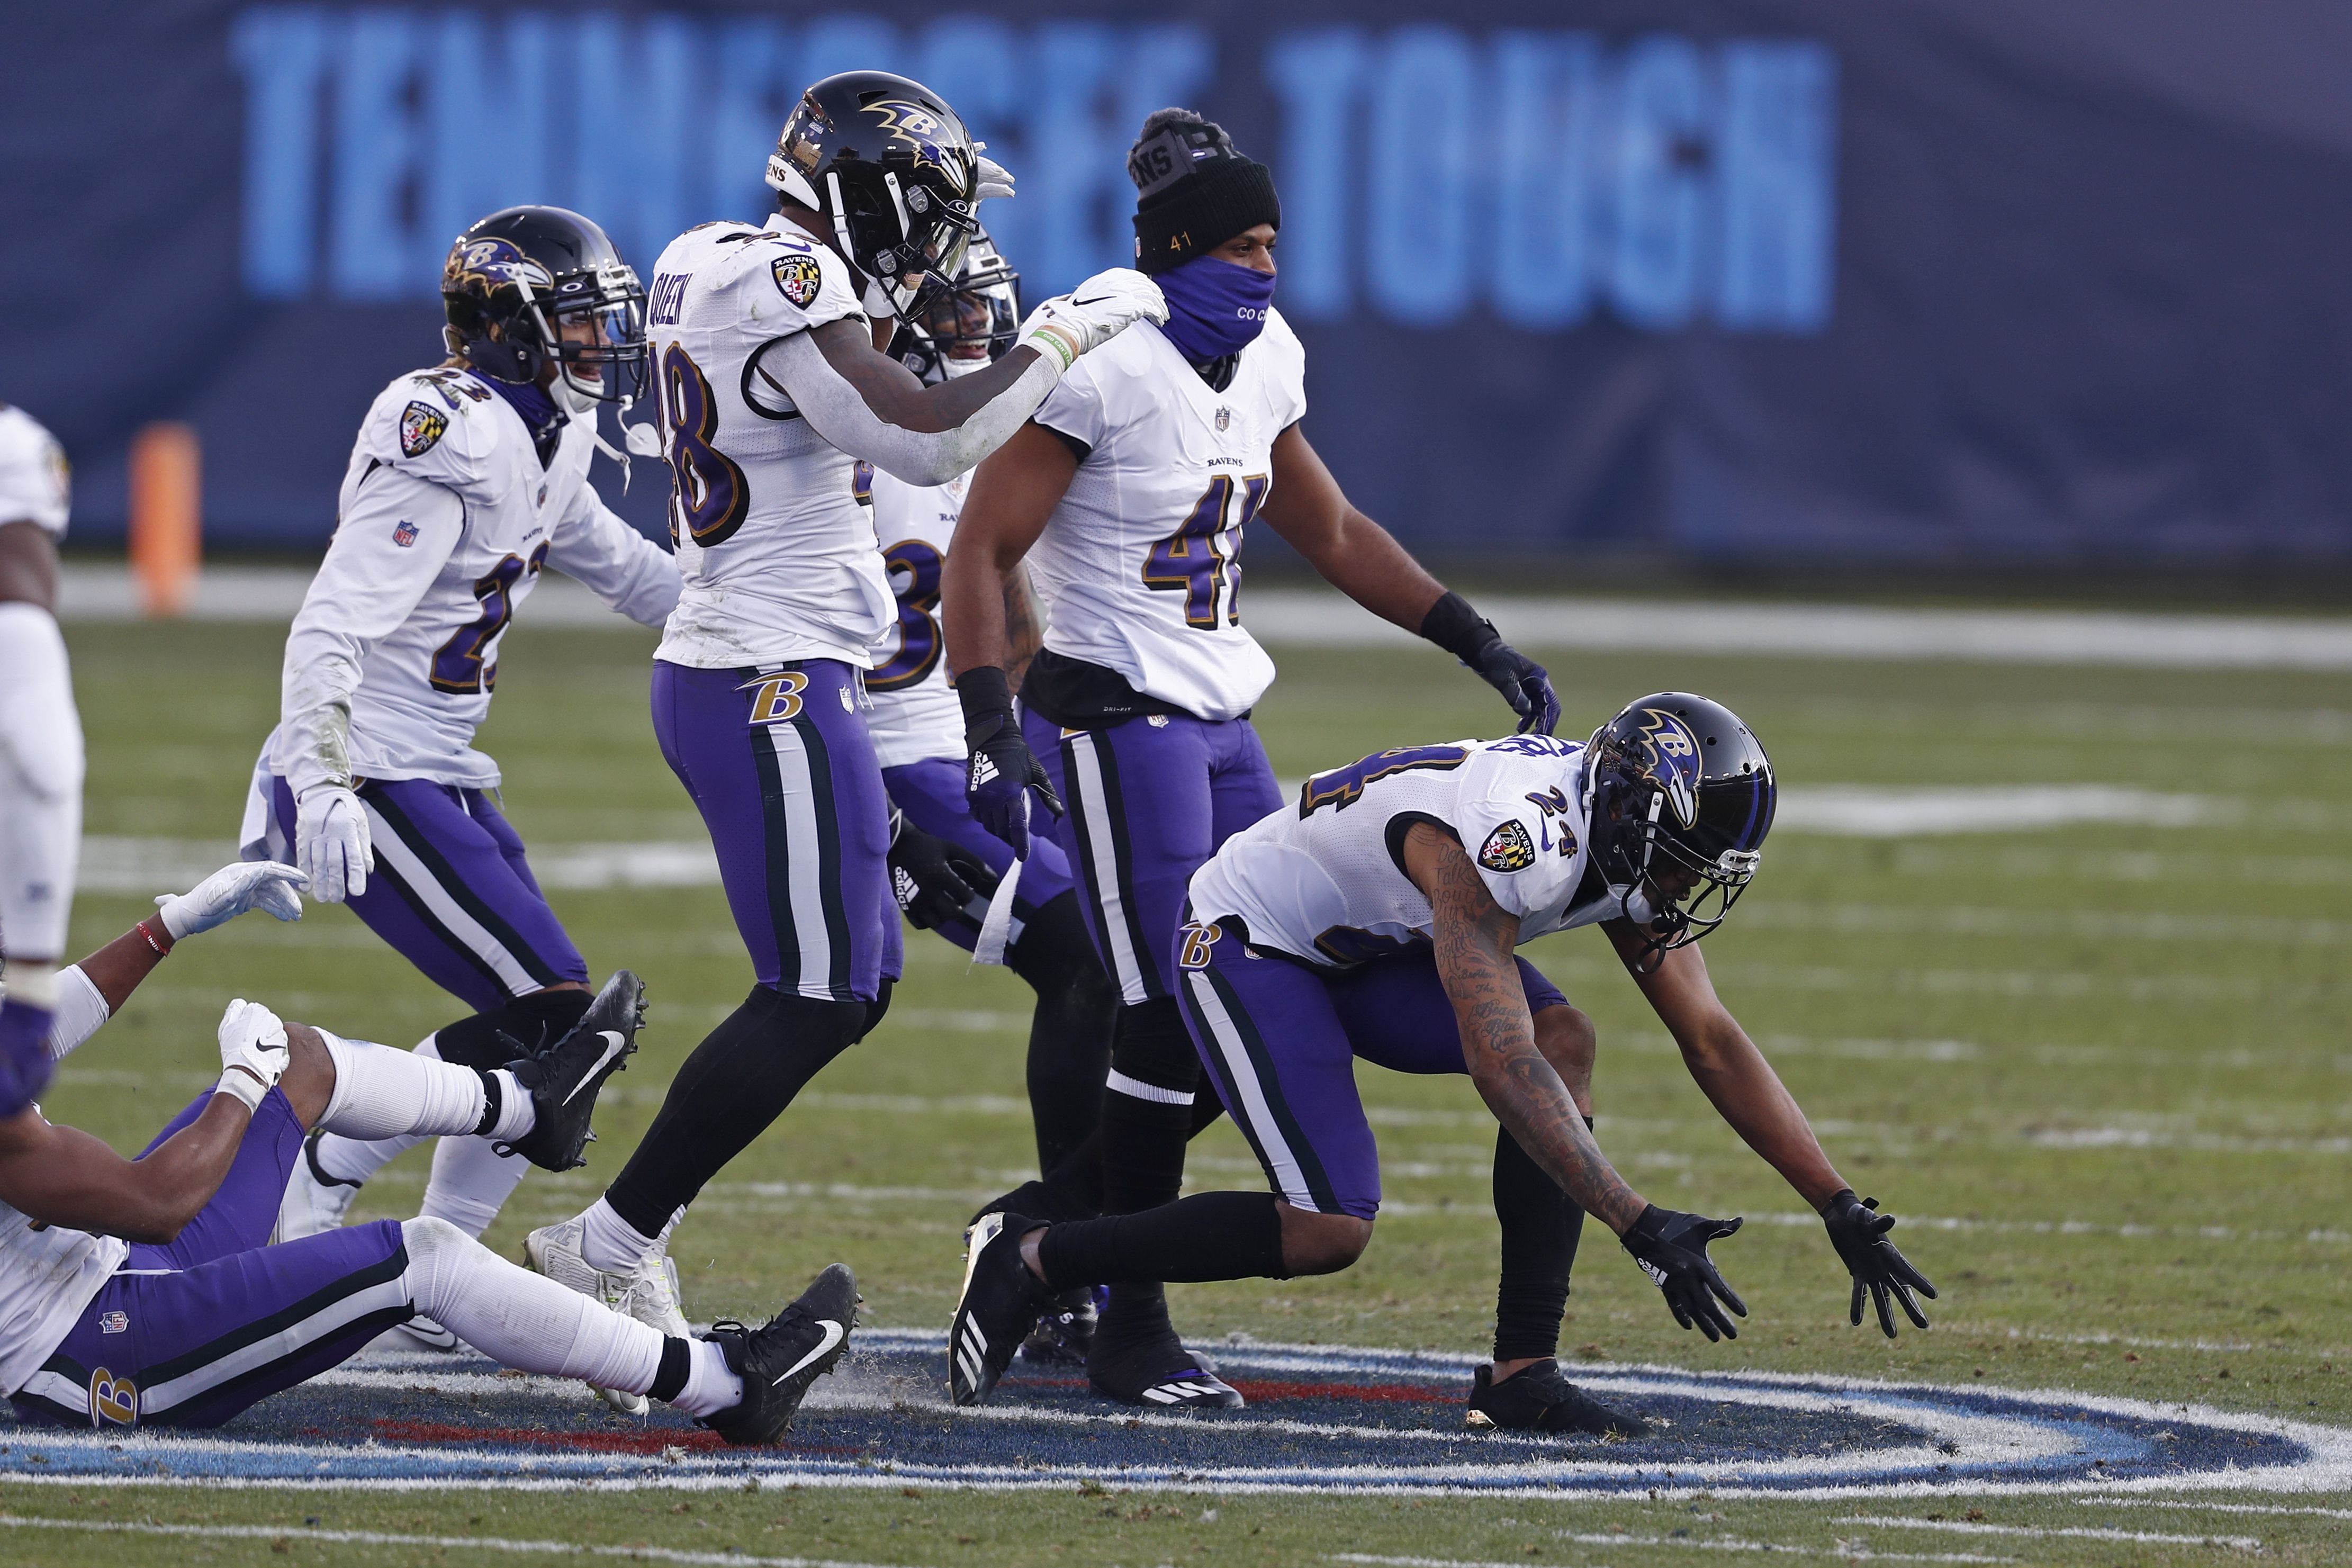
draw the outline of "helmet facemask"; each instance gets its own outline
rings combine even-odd
[[[614,402],[625,409],[644,394],[647,381],[645,294],[632,268],[609,261],[595,268],[558,279],[552,289],[529,303],[535,323],[560,370],[551,389],[574,413],[589,413],[597,403]]]
[[[461,237],[444,268],[443,292],[450,323],[444,332],[452,349],[485,374],[510,384],[538,384],[551,363],[558,368],[550,393],[572,413],[586,413],[604,401],[627,405],[643,394],[646,382],[645,294],[633,269],[614,257],[557,274],[505,238]]]
[[[1645,973],[1654,969],[1667,951],[1700,941],[1721,924],[1760,866],[1760,845],[1771,820],[1771,784],[1767,773],[1713,780],[1696,789],[1661,784],[1653,761],[1603,732],[1593,738],[1589,805],[1594,861],[1607,882],[1623,897],[1627,915],[1647,939],[1637,965]]]
[[[986,368],[1008,351],[1018,330],[1018,275],[1006,265],[982,232],[975,237],[953,282],[929,281],[903,316],[902,362],[925,382],[950,379]]]

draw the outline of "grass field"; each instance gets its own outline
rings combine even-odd
[[[2095,826],[1907,839],[1777,836],[1758,884],[1706,951],[1719,989],[1779,1066],[1850,1181],[1914,1220],[1898,1237],[1944,1290],[1935,1331],[1892,1343],[1846,1326],[1844,1277],[1817,1225],[1754,1223],[1802,1206],[1715,1118],[1596,932],[1550,939],[1529,954],[1601,1022],[1601,1140],[1658,1202],[1752,1219],[1717,1255],[1755,1313],[1736,1346],[1680,1333],[1604,1232],[1590,1226],[1562,1342],[1568,1356],[2077,1390],[2352,1423],[2352,1328],[2347,1328],[2346,942],[2352,933],[2352,705],[2329,676],[1683,658],[1669,654],[1551,660],[1575,733],[1642,690],[1685,686],[1730,702],[1765,739],[1786,786],[2105,784],[2209,798],[2205,826]],[[0,1508],[22,1518],[260,1528],[257,1535],[105,1536],[26,1527],[0,1532],[0,1557],[19,1561],[472,1561],[462,1544],[333,1542],[314,1530],[614,1544],[888,1563],[1285,1563],[1360,1558],[1674,1564],[1738,1554],[2196,1563],[2249,1552],[2196,1537],[2256,1537],[2272,1561],[2352,1562],[2351,1497],[2202,1494],[2282,1512],[2095,1507],[2064,1496],[1949,1504],[993,1494],[403,1495],[0,1488]],[[957,1282],[960,1220],[1033,1158],[1019,1095],[1027,992],[929,937],[910,937],[908,977],[882,1031],[835,1065],[692,1212],[675,1244],[693,1317],[762,1315],[834,1258],[856,1268],[874,1324],[944,1326]],[[1392,1212],[1356,1268],[1329,1279],[1178,1289],[1178,1321],[1193,1334],[1478,1352],[1488,1331],[1496,1235],[1486,1195],[1492,1132],[1468,1084],[1363,1070],[1370,1105],[1426,1114],[1380,1125]],[[251,918],[187,947],[59,1078],[46,1109],[131,1149],[216,1071],[211,1028],[227,994],[405,1046],[457,1011],[340,909],[316,909],[296,928]],[[278,637],[259,626],[77,626],[69,637],[90,756],[88,832],[226,842],[277,699]],[[701,828],[656,754],[645,717],[646,636],[523,630],[511,639],[485,746],[505,764],[507,809],[530,843],[694,838]],[[644,1053],[604,1096],[589,1170],[527,1181],[488,1241],[512,1255],[528,1227],[576,1211],[634,1145],[676,1064],[750,982],[716,888],[558,894],[593,971],[635,967],[656,1000]],[[1257,719],[1278,773],[1292,778],[1384,746],[1496,729],[1500,704],[1440,655],[1292,652]],[[1195,1184],[1258,1186],[1248,1149],[1223,1124],[1193,1146]],[[426,1152],[391,1166],[360,1200],[364,1218],[414,1212]],[[124,929],[143,900],[84,894],[73,934],[84,950]],[[1937,1512],[1944,1530],[1854,1522]]]

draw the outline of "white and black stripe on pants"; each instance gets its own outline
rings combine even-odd
[[[1132,859],[1116,755],[1104,734],[1083,731],[1064,737],[1062,749],[1077,872],[1093,904],[1108,965],[1125,1003],[1134,1005],[1165,996],[1152,945],[1145,931],[1140,903],[1135,893]]]
[[[427,832],[385,796],[362,794],[361,799],[369,825],[376,874],[385,879],[415,914],[441,941],[513,998],[531,994],[570,978],[557,971],[457,872]]]
[[[762,791],[768,909],[781,973],[780,990],[820,1000],[853,1001],[853,946],[843,897],[842,844],[830,755],[821,731],[812,720],[804,718],[751,726],[749,740]]]

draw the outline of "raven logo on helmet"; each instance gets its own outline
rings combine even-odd
[[[1651,776],[1682,826],[1691,827],[1697,820],[1697,791],[1703,771],[1699,743],[1688,725],[1676,715],[1656,708],[1644,708],[1639,723],[1638,737],[1645,751]]]
[[[498,237],[461,242],[451,250],[444,269],[443,293],[464,292],[473,287],[486,291],[504,284],[521,284],[529,289],[551,289],[553,279],[546,268],[530,258],[510,241]]]

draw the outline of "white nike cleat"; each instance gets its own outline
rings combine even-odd
[[[324,1133],[314,1130],[305,1140],[284,1194],[273,1242],[289,1242],[341,1227],[362,1184],[327,1175],[317,1163],[318,1143]]]
[[[421,1313],[396,1326],[397,1330],[425,1348],[446,1352],[456,1352],[464,1348],[462,1342],[455,1333],[434,1319]]]
[[[584,1220],[576,1217],[530,1232],[525,1241],[525,1262],[530,1268],[667,1336],[688,1339],[692,1333],[680,1308],[678,1280],[675,1263],[659,1253],[634,1274],[597,1271],[583,1256]],[[590,1385],[597,1394],[623,1414],[644,1415],[651,1408],[646,1395]]]

